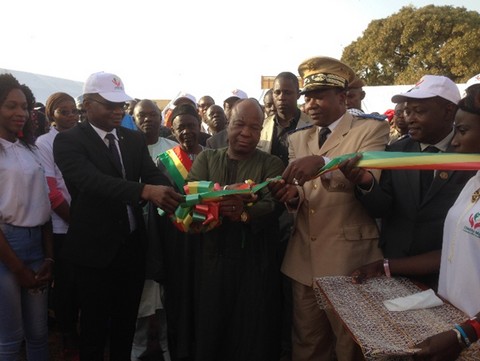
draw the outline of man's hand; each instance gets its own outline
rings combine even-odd
[[[240,221],[240,217],[245,208],[244,207],[245,201],[251,200],[255,199],[251,197],[246,198],[243,194],[243,198],[241,195],[229,195],[221,198],[219,202],[219,213],[224,217],[226,217],[233,221]]]
[[[285,202],[290,206],[294,207],[298,204],[298,200],[299,195],[296,186],[290,184],[286,184],[284,179],[280,179],[269,183],[268,186],[269,189],[274,198],[281,202]]]
[[[353,271],[351,275],[353,283],[360,284],[370,278],[377,277],[385,275],[383,263],[383,260],[380,260],[363,266]]]
[[[315,177],[318,172],[325,164],[324,158],[320,156],[313,155],[311,156],[306,156],[295,160],[290,163],[287,167],[282,176],[287,184],[301,185]]]
[[[357,185],[365,189],[369,189],[373,182],[373,175],[369,172],[364,169],[356,166],[362,157],[362,154],[357,154],[355,157],[344,161],[339,164],[339,168],[342,172],[347,180],[348,180],[352,183]]]
[[[159,185],[150,185],[146,184],[142,191],[141,197],[145,200],[150,201],[158,207],[168,213],[173,213],[177,207],[179,203],[183,201],[183,197],[179,194],[171,187]]]
[[[456,360],[461,352],[461,348],[456,335],[452,329],[435,335],[428,338],[414,347],[422,349],[414,355],[414,360],[447,361]]]

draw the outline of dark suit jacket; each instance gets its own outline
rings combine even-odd
[[[228,134],[226,129],[224,129],[206,140],[206,146],[207,148],[216,149],[223,148],[228,146]]]
[[[76,264],[85,266],[102,268],[108,266],[115,256],[122,242],[126,241],[130,233],[130,229],[126,204],[131,206],[135,217],[140,238],[144,239],[145,226],[142,214],[142,201],[140,196],[144,186],[140,181],[150,184],[168,184],[168,182],[155,165],[150,156],[142,133],[121,127],[117,128],[117,132],[126,178],[122,178],[121,172],[116,168],[109,149],[88,122],[84,122],[67,131],[59,133],[55,139],[53,147],[55,161],[62,173],[72,198],[71,207],[71,221],[67,235],[68,239],[65,243],[63,256]]]
[[[374,217],[382,219],[380,242],[385,257],[394,258],[410,256],[441,249],[442,245],[443,229],[444,220],[449,209],[455,201],[465,184],[475,173],[467,171],[437,171],[433,181],[428,192],[422,201],[420,194],[420,170],[383,170],[379,183],[375,184],[371,192],[364,194],[356,192],[358,198]],[[390,145],[387,150],[399,152],[421,152],[419,143],[408,137]]]

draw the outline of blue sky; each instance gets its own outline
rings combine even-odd
[[[345,0],[326,1],[310,0],[293,1],[289,0],[203,0],[165,1],[83,0],[74,8],[63,0],[27,0],[23,1],[9,1],[2,6],[2,19],[0,26],[2,49],[0,68],[34,72],[42,74],[83,81],[93,72],[102,70],[115,73],[122,78],[129,95],[140,98],[172,98],[180,91],[186,91],[198,97],[207,94],[212,94],[219,104],[233,88],[240,88],[256,98],[260,95],[260,75],[275,75],[282,71],[296,72],[301,61],[312,56],[325,55],[339,58],[344,47],[359,37],[373,19],[385,18],[407,5],[419,7],[429,4],[462,6],[470,10],[480,11],[480,0],[423,1]]]

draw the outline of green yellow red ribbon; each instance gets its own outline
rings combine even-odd
[[[182,190],[185,183],[185,180],[192,165],[192,162],[188,155],[188,153],[182,150],[180,146],[176,146],[163,153],[158,156],[160,160],[163,164],[172,178],[178,188],[178,189]]]
[[[193,233],[206,232],[221,224],[221,218],[219,214],[219,201],[223,196],[256,193],[265,187],[271,182],[282,178],[279,176],[255,185],[246,183],[234,189],[227,189],[223,190],[218,183],[207,181],[188,182],[184,187],[185,195],[185,201],[181,203],[170,217],[173,223],[180,231]],[[162,216],[166,213],[158,207],[158,214]]]
[[[407,169],[430,170],[480,170],[480,154],[452,153],[428,153],[406,152],[367,151],[361,153],[362,157],[358,163],[358,167],[373,169]],[[334,158],[318,171],[317,177],[325,173],[338,169],[338,165],[345,160],[352,158],[360,153],[350,153]]]

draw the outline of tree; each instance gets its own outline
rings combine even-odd
[[[342,55],[342,61],[350,65],[356,72],[369,85],[413,84],[425,74],[442,75],[446,76],[458,83],[462,83],[480,72],[480,13],[473,11],[468,11],[462,7],[428,5],[418,9],[412,6],[402,7],[400,11],[384,19],[373,20],[360,37],[345,48]]]

